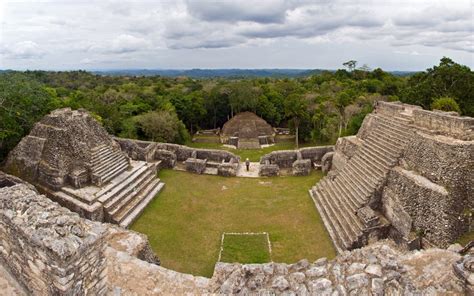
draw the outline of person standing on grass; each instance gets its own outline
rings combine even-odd
[[[247,172],[248,171],[249,171],[250,162],[248,157],[245,162]]]

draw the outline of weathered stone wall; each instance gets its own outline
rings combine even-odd
[[[460,207],[455,196],[451,195],[445,188],[432,182],[412,171],[405,170],[401,167],[397,167],[391,171],[384,189],[382,195],[383,212],[394,228],[406,239],[408,239],[411,231],[420,236],[423,232],[425,238],[439,246],[447,246],[455,240],[459,235],[459,227],[466,221],[460,221],[462,213],[455,209]]]
[[[472,214],[474,207],[474,201],[472,194],[474,187],[474,143],[470,141],[463,141],[445,137],[429,135],[419,131],[405,150],[402,157],[402,168],[398,168],[392,171],[388,177],[382,200],[386,214],[393,225],[403,236],[407,236],[409,231],[424,231],[428,240],[440,246],[445,246],[455,240],[459,235],[473,227]]]
[[[45,295],[73,295],[89,293],[98,295],[106,293],[106,267],[104,255],[105,249],[104,239],[105,235],[105,228],[102,224],[82,219],[78,215],[40,195],[28,185],[22,184],[17,184],[12,186],[0,188],[0,260],[32,294]]]
[[[132,140],[120,138],[115,137],[114,140],[119,144],[121,148],[130,158],[134,160],[149,161],[153,161],[155,158],[156,143],[148,141]]]
[[[206,168],[206,164],[207,162],[205,159],[189,158],[185,161],[185,166],[186,170],[193,173],[202,174]]]
[[[298,159],[309,159],[313,163],[320,163],[323,156],[328,152],[332,152],[335,146],[318,146],[316,147],[310,147],[304,148],[297,150],[284,150],[274,151],[261,157],[260,162],[263,165],[267,160],[271,164],[275,164],[282,168],[292,168],[294,162]]]
[[[427,251],[404,254],[385,242],[342,254],[332,261],[323,258],[311,263],[306,260],[302,260],[294,264],[269,263],[265,264],[236,264],[218,263],[215,268],[214,274],[211,280],[211,291],[218,294],[231,295],[237,294],[242,295],[439,295],[449,293],[453,295],[462,295],[467,291],[463,282],[457,278],[453,271],[452,264],[461,258],[459,254],[450,251],[433,249]]]
[[[220,163],[223,161],[228,162],[232,160],[238,162],[239,157],[232,153],[224,150],[210,149],[199,149],[177,144],[152,142],[148,141],[142,141],[133,139],[115,138],[122,148],[122,150],[128,154],[132,159],[148,153],[150,159],[146,160],[160,160],[164,161],[166,167],[173,167],[176,161],[185,161],[189,158],[207,159],[208,161]],[[143,152],[139,152],[140,149],[144,150]],[[170,152],[176,156],[171,156]]]
[[[439,134],[441,134],[455,138],[465,140],[474,140],[474,118],[464,117],[448,112],[421,110],[414,110],[413,113],[414,124],[419,127],[434,131]]]

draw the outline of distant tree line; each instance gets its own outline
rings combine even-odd
[[[366,114],[371,112],[375,100],[401,101],[422,106],[428,109],[432,108],[458,112],[463,115],[474,116],[474,75],[470,68],[456,63],[448,58],[442,58],[439,65],[408,77],[395,76],[379,68],[372,70],[367,65],[357,68],[357,61],[353,60],[343,64],[349,70],[341,69],[334,72],[327,71],[304,77],[290,78],[192,79],[187,77],[169,78],[157,76],[100,76],[84,71],[57,72],[45,71],[28,71],[24,72],[8,71],[0,72],[0,161],[29,131],[34,123],[53,109],[64,107],[85,108],[94,114],[111,134],[132,138],[180,143],[185,143],[196,130],[220,127],[230,118],[241,111],[253,111],[274,126],[290,127],[297,135],[300,141],[316,143],[333,143],[340,136],[356,134]]]

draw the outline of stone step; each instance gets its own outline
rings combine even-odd
[[[115,163],[121,161],[127,161],[124,155],[118,154],[113,154],[108,158],[92,164],[92,171],[95,172],[99,173],[108,167],[109,167]]]
[[[109,149],[106,150],[97,155],[93,155],[91,158],[91,162],[94,164],[99,164],[112,157],[118,154],[123,154],[118,152],[120,152],[120,151]]]
[[[158,180],[154,180],[147,188],[142,194],[136,197],[133,202],[129,203],[123,210],[119,212],[114,216],[114,220],[118,222],[121,227],[127,228],[137,219],[146,207],[159,193],[163,188],[165,184]]]
[[[334,189],[336,189],[340,195],[344,197],[350,207],[352,211],[356,211],[360,207],[363,200],[362,200],[354,193],[347,188],[348,186],[349,185],[345,184],[342,178],[338,178],[333,181],[334,185]]]
[[[358,184],[356,184],[352,178],[348,174],[348,172],[343,172],[338,175],[339,176],[337,177],[341,179],[340,184],[341,182],[341,187],[343,187],[354,196],[359,206],[359,207],[365,204],[370,196],[370,193],[366,193],[363,189],[359,188]]]
[[[393,123],[394,125],[401,126],[408,126],[411,124],[412,120],[404,117],[398,116],[391,116],[380,114],[378,114],[376,115],[378,119],[383,120],[387,122]]]
[[[97,201],[96,200],[95,198],[86,199],[83,195],[79,194],[76,194],[77,189],[71,188],[66,186],[62,186],[64,187],[61,187],[61,191],[70,196],[80,201],[81,202],[89,205]]]
[[[378,115],[377,118],[379,121],[384,123],[395,127],[405,132],[409,129],[411,124],[411,120],[401,117],[392,117],[382,116]]]
[[[362,162],[367,161],[363,159],[362,159],[360,155],[356,155],[351,158],[351,162],[353,162],[347,168],[353,172],[353,176],[357,179],[360,184],[366,187],[368,192],[370,192],[374,189],[375,185],[377,182],[377,178],[372,175],[374,174],[366,172],[362,167],[363,167]]]
[[[106,146],[108,145],[102,144],[100,145],[99,145],[93,148],[91,148],[91,152],[92,156],[93,156],[100,153],[101,152],[106,150],[110,147]]]
[[[403,144],[403,145],[409,140],[406,138],[401,138],[396,135],[389,130],[385,130],[384,128],[377,128],[372,132],[374,133],[379,137],[381,137],[385,139],[386,141],[390,141],[392,143],[396,146],[400,145],[398,144]]]
[[[331,190],[332,190],[335,195],[340,197],[340,201],[345,208],[346,213],[350,214],[346,217],[346,220],[350,218],[350,222],[349,226],[354,230],[356,237],[360,237],[363,227],[364,229],[364,226],[357,215],[357,211],[359,208],[353,205],[350,199],[349,195],[345,194],[344,192],[340,190],[340,186],[336,182],[332,182]]]
[[[346,247],[351,245],[351,243],[354,239],[355,235],[352,230],[348,226],[345,218],[341,217],[346,215],[348,213],[341,214],[342,205],[340,205],[336,198],[329,192],[329,186],[323,183],[318,189],[321,194],[321,199],[322,203],[326,210],[329,215],[329,219],[331,219],[333,225],[338,229],[338,233],[337,233],[340,237],[340,239]]]
[[[122,162],[124,163],[119,163],[110,170],[111,171],[105,172],[105,174],[101,176],[102,178],[102,184],[104,184],[111,180],[116,176],[127,170],[129,166],[128,162]]]
[[[77,212],[82,216],[87,218],[87,214],[93,213],[98,211],[101,207],[101,204],[97,202],[91,203],[93,204],[85,203],[81,200],[76,197],[78,196],[71,196],[70,194],[63,191],[52,191],[51,194],[56,196],[55,197],[59,199],[60,199],[60,203],[64,206],[69,208],[70,209],[75,209],[73,210]]]
[[[398,153],[399,153],[400,149],[400,146],[397,141],[397,144],[392,143],[394,142],[389,141],[384,137],[380,136],[378,133],[374,132],[368,136],[369,143],[370,142],[374,142],[378,144],[379,146],[383,147],[387,147],[392,151]]]
[[[100,150],[96,152],[92,152],[91,157],[91,161],[96,161],[101,158],[111,154],[115,150],[109,147],[105,147],[105,148]]]
[[[382,165],[383,166],[390,166],[395,162],[396,158],[397,157],[393,157],[390,153],[388,153],[385,151],[378,148],[378,146],[373,145],[371,141],[367,141],[363,144],[366,144],[361,148],[363,148],[372,154]]]
[[[388,156],[393,159],[398,158],[400,153],[399,149],[396,148],[382,141],[381,142],[379,138],[374,138],[373,135],[369,135],[369,137],[367,137],[366,142],[371,146],[372,146],[381,152],[385,153]]]
[[[324,224],[332,240],[334,246],[339,254],[350,248],[350,244],[342,237],[343,233],[339,228],[335,221],[332,220],[325,207],[323,200],[323,194],[318,190],[318,186],[312,188],[309,192]]]
[[[115,206],[109,209],[107,209],[107,212],[109,217],[113,217],[117,215],[117,213],[121,211],[125,208],[132,202],[149,187],[152,183],[155,183],[160,182],[160,179],[153,175],[150,175],[144,179],[138,190],[134,191],[129,194],[124,196]]]
[[[131,192],[136,191],[133,189],[139,188],[142,183],[149,177],[155,177],[154,171],[147,166],[143,166],[143,167],[132,174],[126,179],[117,185],[114,189],[110,190],[107,194],[102,195],[98,200],[103,203],[105,208],[110,211],[122,198]]]
[[[362,227],[362,226],[358,218],[357,218],[355,210],[353,210],[348,206],[348,202],[343,195],[337,192],[334,187],[334,183],[329,181],[330,182],[325,182],[327,191],[332,199],[331,201],[336,207],[342,211],[337,213],[342,224],[344,228],[352,233],[352,237],[359,237]]]
[[[366,161],[362,164],[366,164],[370,171],[374,173],[374,175],[378,176],[382,176],[394,163],[394,160],[391,161],[387,160],[382,160],[373,150],[368,147],[365,147],[359,151],[359,158],[364,160]]]
[[[133,166],[131,171],[118,177],[117,179],[103,187],[102,189],[95,194],[98,199],[99,197],[99,201],[104,202],[105,202],[104,198],[101,199],[102,196],[107,194],[118,187],[119,186],[125,186],[126,182],[126,180],[132,179],[137,176],[133,175],[135,174],[139,174],[145,170],[148,163],[144,162],[139,162],[138,165]]]
[[[406,138],[411,136],[410,132],[407,130],[411,130],[408,126],[404,125],[397,125],[397,123],[393,121],[389,122],[385,121],[386,120],[382,120],[378,122],[379,126],[386,130],[390,130],[392,132],[391,133],[395,134],[401,138]]]
[[[357,168],[365,177],[363,179],[370,189],[376,188],[380,182],[385,176],[385,174],[388,170],[388,168],[382,172],[380,168],[377,168],[377,163],[372,161],[372,163],[369,163],[365,161],[364,162],[362,157],[366,157],[364,155],[360,155],[354,159],[354,163],[357,164]]]
[[[347,178],[345,179],[349,179],[354,186],[356,186],[361,195],[365,200],[372,192],[372,190],[364,183],[363,183],[359,180],[360,174],[361,173],[355,172],[352,168],[347,168],[343,169],[345,170],[340,174],[345,174]]]

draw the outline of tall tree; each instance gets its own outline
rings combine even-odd
[[[308,104],[301,94],[292,94],[288,96],[284,103],[285,112],[285,116],[290,119],[293,123],[295,130],[295,144],[297,150],[299,146],[299,126],[302,118],[308,115]]]
[[[348,68],[348,69],[351,73],[356,67],[357,63],[358,62],[354,60],[350,60],[348,61],[343,63],[343,66]]]

